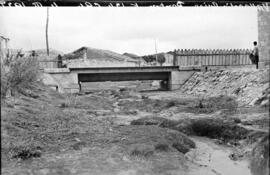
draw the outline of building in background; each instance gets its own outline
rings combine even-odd
[[[168,53],[164,53],[165,61],[163,65],[164,66],[173,66],[174,64],[174,54]]]
[[[10,39],[0,35],[0,50],[1,64],[2,64],[4,59],[6,59],[6,58],[9,53],[9,41]]]
[[[259,68],[262,68],[270,65],[270,11],[268,11],[258,10],[258,38],[259,56]]]

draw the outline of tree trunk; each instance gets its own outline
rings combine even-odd
[[[47,7],[47,14],[46,27],[46,44],[47,54],[49,57],[49,47],[48,34],[48,30],[49,16],[49,7]]]

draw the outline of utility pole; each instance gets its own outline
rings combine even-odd
[[[156,58],[156,62],[157,60],[157,49],[156,42],[156,38],[155,40],[155,48]]]
[[[48,30],[49,16],[49,7],[47,7],[47,13],[46,26],[46,46],[47,54],[49,57],[49,47],[48,34]]]

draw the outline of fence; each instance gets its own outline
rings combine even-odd
[[[181,49],[183,50],[175,50],[174,53],[174,63],[175,65],[179,65],[179,67],[208,66],[233,66],[250,65],[252,64],[249,58],[249,54],[251,53],[251,50],[247,49],[234,49],[226,50],[222,49],[214,50],[206,50],[190,49],[186,50]]]

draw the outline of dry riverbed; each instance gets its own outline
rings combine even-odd
[[[230,97],[222,96],[205,99],[199,99],[193,96],[184,95],[179,92],[136,92],[125,88],[118,90],[107,90],[76,94],[68,94],[60,95],[37,83],[35,89],[27,94],[6,99],[1,105],[2,167],[2,174],[73,174],[144,175],[174,175],[178,174],[185,175],[238,175],[242,174],[247,175],[251,174],[249,166],[253,155],[252,149],[260,139],[268,135],[269,124],[268,110],[263,108],[239,109],[235,100]]]

